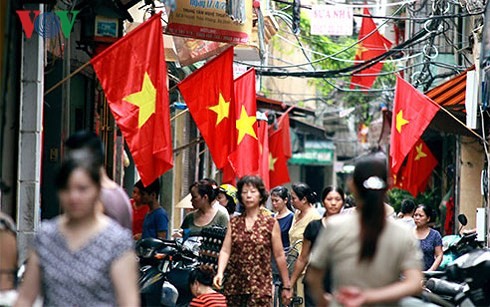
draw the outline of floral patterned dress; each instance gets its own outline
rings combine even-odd
[[[230,222],[232,243],[230,256],[225,275],[224,293],[226,296],[249,295],[253,298],[264,297],[271,297],[272,293],[272,271],[271,267],[272,245],[272,232],[275,221],[274,217],[259,214],[251,230],[246,230],[245,216],[239,216],[232,218]]]

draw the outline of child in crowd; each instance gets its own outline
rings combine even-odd
[[[189,307],[227,307],[226,297],[222,294],[215,291],[212,286],[214,275],[213,271],[199,268],[190,273],[189,280],[190,287],[193,295],[195,296],[191,302]]]

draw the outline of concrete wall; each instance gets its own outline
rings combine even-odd
[[[302,180],[301,175],[301,169],[299,165],[288,165],[289,175],[290,176],[291,184],[296,182],[300,182]]]
[[[461,136],[460,169],[460,180],[459,213],[457,210],[455,214],[464,213],[468,219],[468,224],[465,228],[470,229],[476,227],[476,208],[481,208],[483,205],[483,199],[481,193],[481,172],[484,166],[484,152],[481,144],[473,138]]]
[[[274,99],[288,103],[297,105],[299,101],[308,98],[315,97],[316,93],[315,87],[310,84],[306,78],[288,77],[284,78],[272,77],[262,77],[260,82],[261,86],[256,90],[263,93],[269,98]],[[267,65],[279,67],[284,66],[307,63],[308,61],[301,50],[294,35],[291,34],[291,30],[281,19],[276,18],[281,30],[271,40],[269,47],[269,56]],[[316,108],[315,101],[311,101],[302,106],[315,109]],[[303,66],[304,69],[310,69],[310,66]],[[305,53],[310,57],[309,51]]]

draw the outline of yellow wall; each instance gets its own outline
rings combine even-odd
[[[464,228],[469,229],[476,227],[476,208],[479,208],[483,206],[483,199],[481,193],[481,172],[483,168],[484,160],[484,154],[482,146],[475,138],[465,137],[461,136],[461,141],[460,179],[459,213],[464,213],[468,219],[468,225]]]
[[[261,90],[268,98],[275,99],[289,104],[293,104],[297,105],[298,102],[306,98],[316,97],[315,87],[308,84],[308,79],[304,78],[292,77],[281,78],[277,77],[262,77]],[[291,31],[283,21],[276,17],[280,29],[272,39],[269,45],[269,57],[267,65],[279,67],[284,66],[307,63],[308,61],[297,45],[297,41]],[[302,106],[314,109],[316,108],[315,101],[311,101]],[[311,66],[303,66],[292,70],[311,69]],[[305,49],[308,46],[304,45]]]

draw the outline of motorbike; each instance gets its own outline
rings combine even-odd
[[[463,255],[471,251],[482,247],[480,242],[476,241],[477,235],[476,233],[471,233],[461,234],[462,228],[467,225],[467,218],[464,214],[458,215],[458,220],[462,226],[459,229],[458,234],[454,235],[447,235],[442,238],[443,246],[443,259],[438,269],[440,271],[445,270],[454,260]]]
[[[444,272],[434,273],[440,275],[437,277],[432,277],[428,279],[425,285],[427,291],[437,296],[443,300],[444,304],[439,303],[439,305],[446,306],[490,306],[490,280],[488,277],[490,274],[490,249],[475,249],[461,256],[448,266]]]
[[[140,276],[138,281],[140,289],[141,302],[142,306],[187,306],[192,299],[192,294],[188,282],[188,278],[191,271],[196,268],[199,264],[198,258],[193,251],[187,250],[179,240],[163,240],[152,238],[146,238],[136,242],[136,252],[138,256],[140,265]]]
[[[140,265],[140,276],[139,280],[140,292],[142,306],[188,306],[193,297],[190,289],[188,280],[190,272],[199,267],[207,268],[217,270],[218,255],[226,232],[226,228],[215,226],[204,228],[199,235],[172,240],[164,240],[152,238],[142,239],[136,243],[136,252],[138,256]]]

